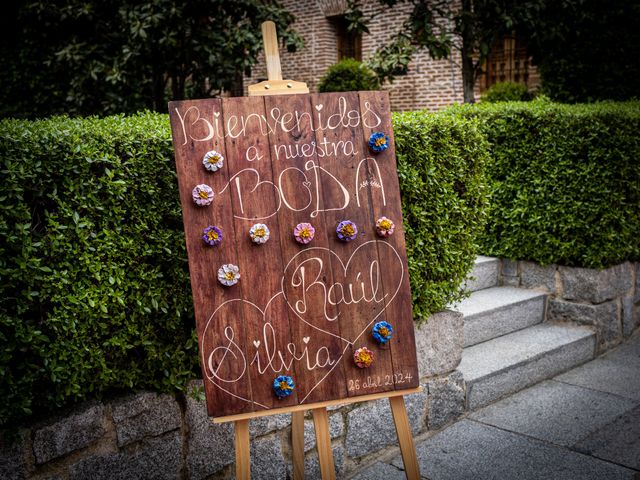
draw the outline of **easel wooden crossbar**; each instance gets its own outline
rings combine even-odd
[[[304,480],[304,413],[308,410],[312,411],[320,467],[323,480],[332,480],[336,479],[329,429],[327,407],[338,405],[371,401],[388,398],[394,421],[407,479],[417,480],[421,477],[415,448],[403,396],[423,391],[419,388],[400,390],[295,406],[226,416],[213,419],[213,423],[234,422],[235,427],[236,475],[237,480],[248,480],[250,476],[250,446],[249,423],[251,418],[281,414],[292,414],[292,446],[293,476],[294,480]],[[306,83],[282,79],[275,24],[270,21],[262,23],[262,31],[268,76],[268,80],[248,87],[249,96],[299,94],[310,93]]]

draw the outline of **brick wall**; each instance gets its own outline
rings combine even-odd
[[[463,101],[462,80],[458,53],[454,54],[451,59],[435,61],[426,52],[415,55],[406,75],[396,77],[393,83],[384,87],[390,92],[391,106],[393,110],[410,110],[426,108],[434,110]],[[291,54],[281,47],[280,51],[283,74],[283,78],[307,82],[311,92],[316,92],[319,79],[325,74],[327,68],[338,61],[337,42],[337,34],[333,25],[315,1],[297,2],[290,0],[283,0],[282,4],[296,17],[294,28],[304,37],[305,47],[297,52]],[[362,36],[362,56],[365,60],[382,44],[398,32],[412,7],[408,4],[402,4],[375,18],[370,26],[370,33]],[[249,77],[245,78],[245,92],[248,85],[266,79],[266,68],[263,55]],[[377,1],[363,1],[363,11],[367,14],[380,7]]]
[[[436,110],[449,105],[463,102],[463,92],[460,53],[455,51],[449,60],[432,60],[426,51],[415,55],[406,75],[398,76],[392,84],[383,87],[390,92],[391,108],[395,111],[423,109]],[[296,17],[294,27],[304,38],[306,47],[292,54],[280,48],[283,78],[306,82],[312,92],[316,92],[319,79],[325,74],[327,68],[338,61],[337,33],[333,24],[325,15],[315,0],[309,0],[302,2],[291,0],[282,0],[282,4]],[[392,36],[399,31],[412,8],[411,4],[401,4],[375,17],[369,27],[371,34],[364,34],[362,40],[362,58],[366,59],[381,45],[389,41]],[[264,57],[262,56],[249,77],[244,78],[244,88],[267,77]],[[363,0],[362,5],[365,15],[382,8],[377,0]],[[480,82],[477,82],[475,90],[477,99],[480,95]]]

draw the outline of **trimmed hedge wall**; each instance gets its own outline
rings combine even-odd
[[[543,264],[555,263],[570,266],[602,268],[630,260],[640,261],[640,102],[563,105],[541,99],[536,101],[523,103],[491,104],[453,108],[449,113],[478,119],[490,145],[492,161],[488,165],[487,172],[492,198],[489,216],[485,232],[479,241],[484,254],[514,259],[531,260]]]
[[[32,414],[44,414],[66,404],[115,390],[153,389],[163,391],[184,388],[185,382],[199,372],[188,270],[168,119],[166,115],[144,114],[128,117],[73,119],[61,117],[36,122],[0,120],[0,155],[2,159],[0,205],[0,342],[0,425],[18,425]],[[410,113],[395,116],[399,172],[405,210],[410,271],[416,318],[423,318],[461,297],[458,287],[471,267],[475,253],[473,238],[482,226],[484,201],[482,170],[487,157],[486,145],[475,120]]]

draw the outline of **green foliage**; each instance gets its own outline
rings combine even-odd
[[[471,269],[477,251],[476,238],[483,230],[487,200],[484,171],[488,158],[487,142],[479,130],[477,122],[444,113],[409,112],[394,115],[394,128],[410,276],[415,318],[423,319],[462,298],[459,288]]]
[[[318,86],[318,92],[345,92],[354,91],[377,90],[380,88],[380,84],[374,72],[370,70],[367,66],[356,60],[352,59],[344,59],[328,68],[327,73],[320,79]]]
[[[538,6],[523,23],[521,28],[528,41],[529,49],[542,77],[544,93],[554,100],[565,102],[590,102],[598,100],[626,100],[640,97],[640,30],[637,25],[640,14],[640,3],[636,0],[612,0],[604,2],[600,0],[538,0]]]
[[[411,40],[403,36],[397,36],[390,44],[382,46],[375,51],[373,55],[364,62],[369,68],[375,72],[381,84],[385,81],[392,83],[396,76],[406,74],[413,54],[416,48],[411,44]]]
[[[165,111],[168,99],[198,98],[216,95],[223,89],[232,90],[241,87],[242,73],[250,70],[262,48],[260,25],[264,20],[273,20],[277,25],[279,34],[290,50],[300,47],[303,41],[290,27],[294,18],[275,1],[249,0],[195,0],[187,2],[176,2],[172,0],[154,0],[145,2],[81,0],[10,2],[0,20],[0,50],[4,65],[0,72],[0,116],[31,118],[62,113],[75,115],[133,113],[142,109]]]
[[[73,119],[57,117],[42,121],[0,120],[1,185],[0,204],[0,377],[0,426],[23,424],[33,413],[45,414],[61,406],[116,390],[149,389],[167,391],[185,388],[186,380],[198,373],[198,357],[180,205],[167,116],[150,113],[127,117]],[[471,267],[476,249],[473,238],[483,223],[483,207],[486,202],[481,176],[487,156],[486,144],[475,121],[442,114],[418,113],[395,114],[394,120],[415,316],[422,319],[460,298],[459,286]]]
[[[527,87],[524,85],[511,82],[500,82],[491,86],[482,96],[482,101],[495,103],[495,102],[518,101],[526,101],[531,100],[532,96],[528,91]]]
[[[395,32],[389,43],[378,48],[369,62],[382,80],[392,80],[398,69],[406,69],[413,54],[422,50],[427,51],[433,59],[450,58],[454,50],[458,50],[461,56],[461,66],[463,81],[464,102],[474,103],[474,84],[495,42],[513,31],[517,23],[536,5],[543,0],[530,0],[524,3],[512,0],[463,0],[456,2],[441,0],[377,0],[383,10],[373,9],[368,17],[362,14],[361,2],[357,0],[349,0],[349,10],[353,28],[359,31],[368,32],[368,25],[374,17],[387,13],[399,4],[408,4],[410,12],[399,31]]]
[[[197,351],[180,206],[167,116],[146,114],[130,117],[91,118],[74,120],[62,117],[37,122],[0,120],[1,195],[0,200],[0,344],[0,426],[9,421],[16,423],[33,412],[49,411],[65,404],[116,389],[150,388],[167,392],[182,387],[197,367]]]
[[[640,157],[640,102],[561,105],[542,99],[527,103],[483,104],[471,108],[457,107],[452,112],[478,118],[491,146],[492,160],[487,169],[492,199],[486,230],[481,240],[483,253],[507,258],[532,260],[544,264],[558,263],[563,265],[596,268],[606,267],[628,260],[640,260],[640,169],[637,162]]]

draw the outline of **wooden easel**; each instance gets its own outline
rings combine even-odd
[[[254,412],[215,418],[213,423],[235,422],[236,479],[241,480],[248,480],[250,476],[250,447],[249,422],[251,418],[281,414],[292,414],[292,441],[293,475],[294,480],[304,480],[304,413],[307,409],[312,411],[320,467],[323,480],[335,480],[336,477],[329,429],[327,407],[337,405],[370,401],[385,398],[389,399],[407,479],[418,480],[420,476],[418,461],[404,401],[404,395],[422,392],[422,387],[410,389],[387,392],[269,410],[262,412]],[[275,24],[270,21],[262,23],[262,31],[268,76],[268,80],[248,86],[249,96],[299,94],[310,93],[306,83],[282,79],[281,69]]]

